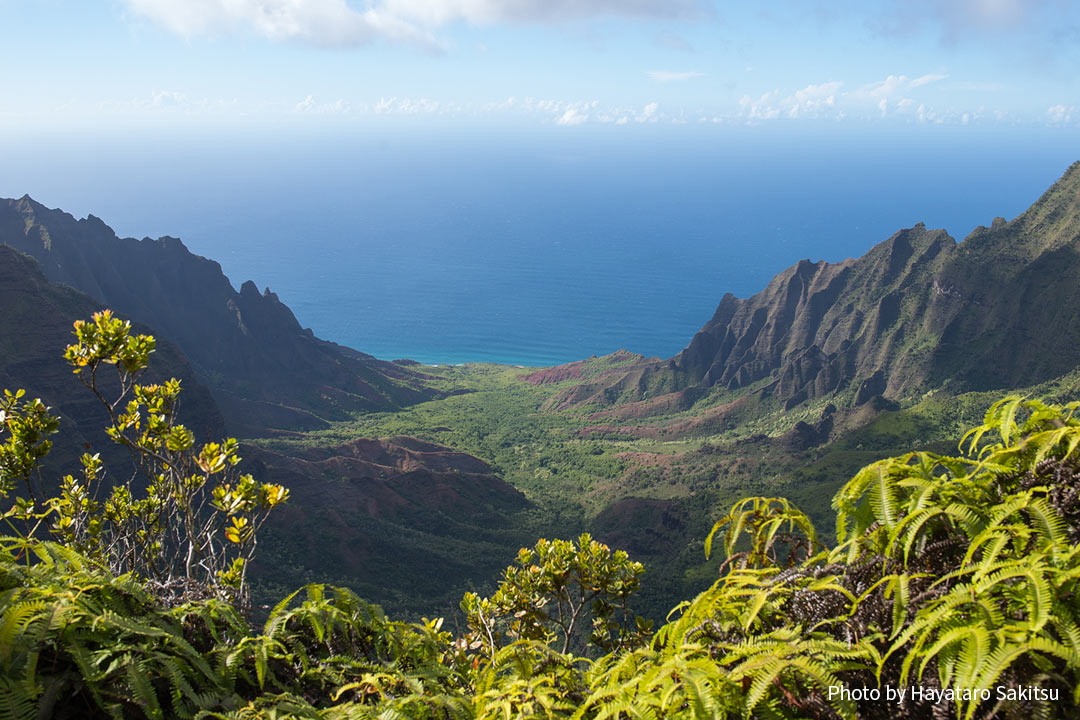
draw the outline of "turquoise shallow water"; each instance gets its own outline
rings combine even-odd
[[[237,288],[246,278],[275,291],[316,334],[387,359],[407,357],[434,363],[489,361],[528,365],[553,364],[624,348],[648,355],[673,356],[709,317],[725,291],[744,297],[760,289],[777,272],[803,258],[835,261],[862,253],[897,229],[923,221],[961,238],[977,225],[1020,213],[1080,155],[1076,134],[994,134],[898,131],[889,137],[848,135],[834,131],[795,135],[766,131],[638,130],[621,135],[564,132],[562,128],[525,135],[466,132],[444,137],[393,131],[371,136],[349,132],[333,139],[197,138],[162,144],[149,137],[52,148],[50,163],[41,163],[33,144],[0,150],[0,195],[32,194],[37,200],[83,215],[92,211],[124,235],[178,235],[194,251],[218,260]]]

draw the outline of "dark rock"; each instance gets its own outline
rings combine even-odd
[[[865,403],[875,396],[879,396],[886,390],[886,382],[883,370],[877,370],[872,376],[864,380],[860,385],[855,397],[854,404],[858,406]]]

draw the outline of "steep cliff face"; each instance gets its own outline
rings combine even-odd
[[[36,258],[47,278],[81,290],[103,304],[148,325],[182,349],[202,379],[211,387],[232,431],[244,435],[260,434],[272,429],[311,429],[355,410],[380,410],[394,408],[439,396],[425,384],[423,373],[318,339],[300,326],[290,310],[269,289],[261,293],[250,280],[236,292],[216,262],[193,254],[176,238],[143,239],[120,238],[94,215],[81,220],[26,198],[0,201],[0,241]]]
[[[998,218],[990,228],[980,227],[958,246],[949,263],[934,279],[938,305],[956,308],[941,326],[940,338],[931,356],[934,382],[955,376],[972,388],[1016,387],[1059,376],[1080,364],[1080,163],[1076,164],[1029,209],[1010,223]]]
[[[45,278],[34,260],[0,244],[0,389],[25,389],[30,397],[40,397],[62,420],[61,432],[55,436],[47,467],[72,472],[88,444],[111,461],[107,464],[118,477],[123,475],[121,468],[131,463],[127,452],[118,448],[104,433],[107,416],[99,401],[80,383],[63,357],[64,346],[73,342],[72,327],[75,320],[88,318],[104,306],[88,296],[69,287],[51,283]],[[207,388],[196,379],[196,374],[176,345],[160,339],[144,381],[153,382],[175,377],[182,381],[183,398],[180,408],[180,420],[192,430],[200,441],[220,439],[225,434],[224,421]],[[154,334],[152,329],[137,324],[135,332]],[[110,373],[103,373],[102,382],[110,382]]]
[[[861,257],[837,263],[803,261],[776,276],[763,291],[745,300],[726,295],[712,318],[681,353],[656,373],[673,372],[680,384],[736,389],[762,383],[776,396],[793,403],[854,387],[857,404],[878,395],[897,398],[952,380],[969,389],[1022,386],[1057,377],[1080,363],[1080,164],[1075,164],[1033,207],[1010,223],[998,218],[990,228],[980,227],[959,244],[942,230],[930,230],[921,224],[897,233]]]
[[[699,384],[737,389],[770,378],[773,394],[787,400],[823,396],[864,380],[881,387],[878,392],[902,393],[924,381],[927,368],[912,356],[919,352],[915,339],[928,339],[922,329],[915,329],[932,309],[936,296],[931,289],[934,272],[955,248],[955,241],[942,230],[931,231],[920,225],[899,232],[858,259],[835,264],[804,261],[776,276],[763,291],[743,301],[727,294],[713,318],[672,362],[675,369]]]

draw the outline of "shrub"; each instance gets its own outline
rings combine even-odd
[[[605,651],[639,644],[648,628],[644,621],[634,616],[629,606],[630,596],[639,589],[643,566],[629,559],[625,551],[614,551],[583,533],[578,542],[540,539],[532,549],[520,549],[514,566],[507,568],[496,592],[490,599],[467,593],[461,604],[471,632],[468,638],[472,647],[483,648],[490,657],[509,640],[532,640],[560,646],[560,652],[567,653],[577,641],[579,651],[586,644]],[[590,633],[585,634],[586,623],[591,620]]]
[[[5,392],[0,411],[0,499],[7,496],[21,480],[26,490],[3,516],[12,531],[29,543],[44,523],[57,541],[81,552],[117,574],[131,573],[157,596],[173,604],[197,597],[217,597],[247,606],[246,569],[256,549],[256,533],[273,507],[287,499],[288,491],[279,485],[260,483],[237,471],[239,445],[235,438],[196,447],[194,434],[176,420],[181,384],[174,378],[162,384],[142,385],[136,381],[155,349],[155,338],[145,335],[131,336],[130,325],[105,310],[75,324],[76,343],[68,346],[64,355],[88,390],[100,400],[110,418],[106,431],[113,441],[129,450],[141,475],[141,484],[133,476],[107,485],[105,469],[98,455],[83,454],[81,477],[69,475],[61,479],[59,496],[45,498],[38,465],[52,445],[48,438],[60,425],[40,400],[23,401],[24,391]],[[107,398],[102,376],[113,365],[118,383],[116,394]],[[21,555],[29,563],[31,556],[28,544]],[[104,501],[96,500],[107,489]]]

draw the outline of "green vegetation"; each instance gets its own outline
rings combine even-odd
[[[307,447],[334,445],[359,437],[411,436],[435,442],[479,457],[491,463],[495,472],[532,497],[566,501],[590,490],[588,479],[609,476],[622,466],[611,452],[597,452],[599,445],[576,438],[576,430],[584,424],[573,416],[541,410],[541,406],[555,392],[552,387],[531,385],[522,381],[523,369],[506,366],[478,364],[424,368],[436,381],[433,385],[450,393],[447,397],[418,404],[395,412],[357,414],[352,421],[335,423],[328,429],[298,435],[252,441],[282,452],[295,452]],[[582,478],[576,486],[571,478]]]
[[[822,399],[788,409],[772,399],[755,397],[728,413],[736,394],[716,389],[683,406],[673,406],[640,418],[614,416],[609,406],[584,403],[558,406],[558,400],[615,367],[623,370],[633,356],[622,354],[582,361],[580,375],[537,384],[524,380],[537,370],[484,364],[424,368],[445,396],[394,412],[362,414],[321,431],[251,441],[287,455],[300,455],[315,448],[332,448],[357,437],[418,437],[480,458],[492,465],[493,472],[526,494],[533,507],[505,513],[500,524],[451,523],[434,513],[416,517],[413,528],[441,528],[437,537],[377,519],[363,519],[364,530],[380,550],[361,573],[344,572],[338,563],[297,556],[292,537],[269,526],[262,548],[276,563],[254,579],[258,602],[267,604],[302,582],[323,581],[348,586],[400,616],[455,615],[457,601],[465,591],[489,592],[499,569],[512,561],[516,550],[540,537],[575,537],[584,531],[626,551],[647,567],[635,610],[660,623],[673,603],[709,587],[720,561],[704,559],[700,549],[715,519],[742,497],[784,495],[797,504],[830,541],[834,514],[828,499],[862,466],[914,449],[950,454],[963,433],[1002,392],[954,394],[945,389],[914,398],[893,409],[840,408],[831,438],[807,448],[791,447],[784,438],[798,422],[819,423],[829,403]],[[1060,402],[1075,396],[1080,375],[1076,374],[1018,391]],[[415,592],[417,581],[407,570],[423,564],[424,593]],[[723,422],[705,422],[719,411],[725,412]],[[408,556],[408,563],[384,560]]]
[[[39,464],[52,446],[47,437],[57,432],[60,423],[38,399],[22,401],[24,391],[6,391],[0,405],[0,436],[8,436],[0,448],[0,495],[7,496],[17,483],[27,489],[2,516],[23,545],[20,554],[29,565],[34,538],[45,528],[57,540],[116,573],[130,573],[141,579],[158,597],[169,602],[210,595],[246,607],[249,602],[246,569],[255,550],[255,534],[272,508],[287,499],[288,491],[279,485],[261,483],[236,471],[238,443],[235,439],[206,444],[196,451],[194,434],[175,420],[181,385],[175,378],[161,385],[139,385],[136,378],[147,366],[156,344],[154,337],[130,334],[130,325],[105,310],[95,314],[92,320],[75,322],[76,343],[68,346],[64,356],[88,390],[102,402],[109,416],[108,437],[129,451],[141,475],[105,485],[105,469],[99,455],[83,453],[81,481],[68,474],[61,480],[59,496],[46,498]],[[113,397],[106,397],[109,379],[117,389]],[[115,377],[105,378],[108,365],[115,368]],[[140,493],[135,480],[145,481],[145,492]],[[108,494],[102,502],[97,499],[107,488]]]
[[[1080,637],[1075,599],[1080,579],[1079,423],[1074,410],[1014,399],[996,405],[968,439],[968,453],[960,459],[914,452],[863,469],[836,497],[838,546],[822,549],[806,516],[785,502],[765,499],[741,503],[716,525],[728,555],[721,577],[705,592],[678,607],[652,639],[629,642],[594,660],[555,650],[566,639],[513,612],[505,646],[483,642],[484,622],[456,641],[437,621],[395,623],[348,591],[313,585],[279,603],[258,633],[228,603],[206,599],[167,609],[128,575],[119,578],[76,552],[51,543],[31,542],[37,561],[27,568],[6,540],[0,558],[0,662],[5,670],[5,717],[55,716],[410,718],[792,717],[874,716],[874,707],[839,695],[837,688],[920,687],[970,691],[956,702],[946,701],[958,717],[1069,717],[1080,697]],[[544,544],[524,553],[492,599],[467,598],[465,608],[552,607],[554,583],[607,576],[614,582],[591,584],[606,601],[628,594],[637,573],[618,555],[584,537],[580,545]],[[934,702],[912,702],[892,716],[929,717]],[[1007,688],[1038,687],[1037,699],[1018,700]]]
[[[338,446],[355,437],[416,436],[488,461],[495,473],[526,494],[533,506],[503,516],[504,525],[451,524],[437,515],[417,516],[413,528],[439,528],[437,537],[373,518],[359,520],[379,550],[361,573],[348,573],[331,560],[296,558],[292,537],[270,527],[261,547],[274,560],[269,571],[254,578],[257,601],[267,604],[302,582],[330,582],[348,586],[399,616],[455,615],[458,600],[464,592],[490,593],[499,569],[511,562],[517,550],[543,536],[568,539],[585,531],[628,552],[647,567],[634,609],[658,624],[677,600],[698,594],[714,580],[720,561],[702,557],[701,546],[716,517],[741,498],[781,494],[795,502],[830,541],[835,514],[828,500],[862,466],[913,449],[950,453],[963,433],[1001,393],[954,394],[944,390],[909,399],[901,408],[869,411],[869,407],[838,410],[833,438],[805,449],[787,446],[784,439],[797,422],[819,423],[828,403],[820,399],[788,410],[770,398],[754,399],[718,423],[704,422],[739,396],[718,389],[685,406],[674,406],[642,418],[613,417],[607,405],[573,404],[557,408],[556,401],[614,367],[624,368],[632,356],[622,353],[582,362],[580,376],[535,384],[523,380],[537,370],[491,365],[424,367],[446,396],[393,412],[368,413],[318,432],[254,440],[255,444],[288,454]],[[1059,402],[1075,396],[1080,375],[1075,374],[1019,391]],[[406,570],[423,565],[423,593]]]
[[[542,640],[550,645],[560,642],[563,655],[585,638],[586,618],[591,615],[591,631],[587,636],[588,645],[605,650],[639,645],[650,624],[632,615],[628,599],[638,590],[644,566],[630,560],[623,550],[612,552],[585,533],[576,545],[570,541],[540,539],[533,549],[520,549],[515,565],[507,569],[496,593],[489,600],[467,592],[460,606],[467,614],[471,645],[486,649],[492,658],[508,639]]]
[[[100,512],[71,477],[43,504],[17,496],[4,516],[15,535],[0,539],[0,718],[516,718],[852,718],[856,717],[1063,718],[1076,716],[1080,690],[1080,403],[1056,405],[1013,397],[995,403],[964,439],[959,457],[918,450],[866,465],[833,496],[834,540],[817,530],[813,515],[778,497],[743,498],[712,525],[704,550],[724,549],[709,588],[674,608],[656,632],[630,609],[644,578],[641,564],[584,534],[575,542],[542,540],[520,553],[489,597],[468,593],[461,604],[467,626],[451,632],[442,619],[398,623],[351,591],[314,582],[278,601],[258,629],[243,612],[243,592],[213,592],[231,583],[206,574],[185,578],[212,591],[175,593],[155,572],[169,552],[211,553],[216,544],[250,558],[238,518],[284,500],[284,490],[234,478],[210,494],[212,509],[197,502],[210,477],[235,467],[229,442],[195,451],[188,432],[170,421],[178,387],[142,387],[133,382],[154,346],[151,337],[129,337],[125,324],[103,314],[82,325],[67,357],[97,393],[96,369],[117,364],[122,393],[113,407],[112,437],[153,468],[145,498],[117,509],[132,485],[118,484]],[[57,424],[41,404],[17,392],[3,395],[0,487],[5,497],[21,483],[31,487]],[[917,415],[884,415],[865,438],[927,432]],[[186,513],[211,520],[188,535],[147,524],[162,514],[181,527]],[[113,547],[128,547],[152,561],[123,565]],[[245,481],[255,489],[234,507],[229,498]],[[709,444],[690,454],[724,458],[723,447]],[[889,687],[910,692],[903,704],[883,698]],[[92,455],[83,461],[87,484],[99,475]],[[45,523],[60,543],[37,538]],[[120,543],[131,526],[135,544]]]

